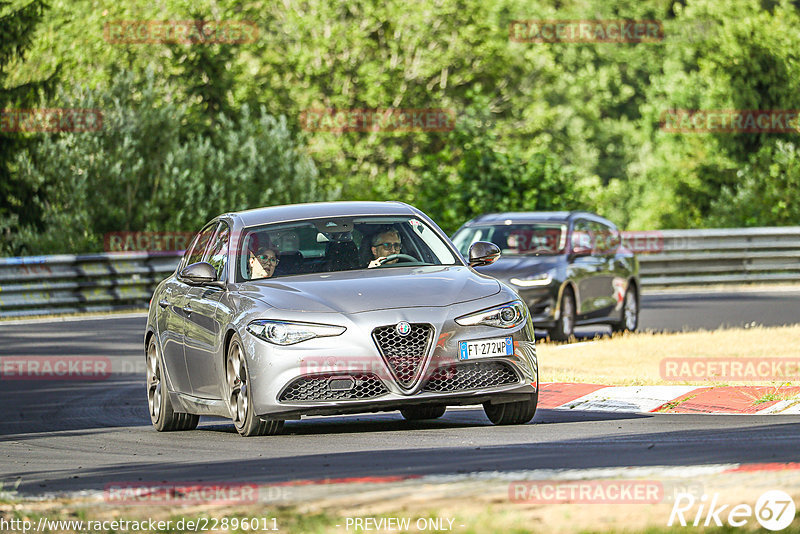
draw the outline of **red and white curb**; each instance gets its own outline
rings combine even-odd
[[[542,383],[539,398],[539,409],[571,409],[576,410],[627,413],[654,413],[739,414],[763,415],[782,414],[800,415],[800,387],[744,386],[705,387],[691,386],[609,386],[574,383]]]
[[[661,477],[674,477],[685,478],[746,472],[757,472],[796,471],[800,470],[800,463],[725,463],[723,464],[704,464],[689,466],[646,466],[568,469],[541,469],[506,471],[485,471],[451,474],[405,475],[377,477],[371,476],[363,477],[304,479],[268,484],[273,487],[362,484],[388,484],[409,481],[432,483],[445,483],[472,480],[566,480]]]

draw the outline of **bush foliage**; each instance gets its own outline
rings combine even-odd
[[[216,213],[263,205],[331,199],[401,200],[419,206],[451,233],[468,218],[489,211],[591,208],[630,229],[796,224],[800,193],[796,133],[674,133],[660,128],[664,111],[671,109],[800,109],[800,31],[800,9],[791,0],[566,0],[437,0],[309,0],[297,3],[266,0],[168,0],[159,4],[102,0],[53,1],[48,9],[39,2],[27,13],[0,3],[0,17],[19,21],[7,42],[16,39],[26,54],[5,54],[0,75],[0,100],[4,107],[30,106],[31,94],[47,107],[97,107],[105,114],[101,132],[6,135],[0,149],[2,254],[98,251],[105,232],[127,230],[194,230]],[[242,44],[116,44],[105,41],[104,25],[115,20],[245,20],[259,26],[258,39]],[[509,41],[510,21],[533,19],[661,20],[665,39],[652,43],[523,43]],[[454,130],[442,132],[329,132],[304,130],[301,118],[306,109],[446,108],[457,116]],[[16,88],[56,76],[60,87],[55,94],[29,90],[23,103]]]

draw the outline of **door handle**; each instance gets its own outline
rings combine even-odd
[[[161,308],[164,309],[169,305],[168,301],[165,299],[161,299],[158,303]]]
[[[183,312],[187,314],[188,315],[190,315],[192,312],[193,311],[189,305],[187,305],[182,308]]]

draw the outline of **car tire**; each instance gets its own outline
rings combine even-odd
[[[411,421],[436,419],[442,417],[446,411],[447,406],[432,405],[426,406],[413,406],[401,409],[400,412],[405,419]]]
[[[538,401],[538,388],[535,393],[531,395],[529,400],[498,404],[484,403],[483,407],[486,415],[493,424],[498,425],[513,425],[526,424],[532,420],[536,412]]]
[[[560,305],[560,314],[555,326],[549,333],[552,340],[559,341],[566,341],[574,336],[576,308],[574,295],[572,289],[568,287],[563,290]]]
[[[148,401],[151,422],[156,430],[161,432],[168,431],[186,431],[195,429],[199,421],[199,416],[186,413],[175,412],[171,402],[164,378],[163,367],[155,335],[149,339],[146,354],[146,381]]]
[[[265,420],[257,416],[252,406],[252,395],[250,386],[251,382],[244,350],[238,335],[234,334],[229,343],[225,363],[226,390],[230,414],[237,432],[244,437],[272,435],[278,434],[283,428],[284,420]]]
[[[635,285],[631,285],[626,292],[623,301],[622,315],[620,321],[611,324],[612,332],[634,332],[638,329],[639,313],[639,305],[638,293]]]

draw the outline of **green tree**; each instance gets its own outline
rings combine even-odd
[[[668,109],[731,110],[790,110],[800,108],[800,55],[800,34],[796,29],[800,21],[797,8],[785,0],[767,7],[757,0],[690,0],[684,5],[676,4],[674,25],[703,21],[705,27],[702,40],[669,43],[663,73],[653,76],[642,109],[642,132],[649,132],[648,140],[642,143],[641,163],[633,181],[641,195],[634,199],[637,225],[647,227],[700,227],[728,223],[766,224],[786,218],[768,216],[773,206],[761,205],[756,208],[741,206],[743,217],[735,217],[722,199],[745,199],[754,183],[784,189],[793,165],[788,158],[777,158],[791,167],[776,171],[764,164],[764,154],[776,154],[793,144],[795,134],[757,133],[671,133],[658,130],[662,115]],[[767,199],[750,198],[762,205]],[[762,214],[765,218],[753,217],[754,213]],[[736,190],[744,188],[741,195]]]
[[[270,205],[315,200],[326,196],[317,188],[317,172],[300,141],[287,128],[285,119],[272,117],[263,110],[252,112],[246,105],[236,117],[220,115],[215,119],[220,128],[214,139],[202,133],[181,134],[189,112],[186,105],[169,103],[168,87],[159,86],[151,73],[143,83],[124,73],[112,87],[61,95],[66,106],[104,110],[103,130],[44,137],[34,150],[19,153],[17,160],[21,180],[36,184],[38,192],[35,202],[42,213],[41,226],[25,226],[13,237],[10,253],[19,254],[94,251],[100,250],[104,233],[131,230],[172,231],[193,231],[218,213]]]
[[[9,71],[10,84],[46,76],[57,62],[63,64],[65,87],[85,86],[87,93],[115,85],[121,73],[132,73],[133,106],[143,96],[150,70],[161,89],[154,93],[151,109],[181,109],[175,132],[181,150],[168,151],[175,173],[202,176],[205,181],[158,178],[159,198],[196,198],[218,191],[227,175],[215,162],[223,149],[247,160],[226,129],[254,126],[273,131],[256,116],[285,117],[285,127],[296,144],[303,140],[319,174],[315,181],[319,199],[331,194],[350,199],[399,199],[425,207],[449,230],[480,210],[590,208],[629,228],[692,227],[725,224],[760,224],[788,220],[793,212],[750,194],[757,188],[786,192],[795,166],[785,153],[795,140],[790,134],[678,134],[663,131],[658,124],[666,109],[798,109],[798,8],[789,0],[623,0],[611,3],[604,0],[436,0],[311,0],[292,2],[265,0],[167,0],[159,3],[76,0],[46,10],[27,60]],[[104,24],[116,20],[191,20],[230,19],[255,22],[261,31],[256,42],[232,45],[111,44],[103,37]],[[521,43],[509,41],[509,22],[527,19],[654,19],[664,22],[665,40],[657,43]],[[300,117],[307,109],[326,108],[447,108],[457,113],[457,129],[451,132],[304,132]],[[141,188],[116,177],[128,192],[110,191],[104,226],[120,226],[127,201],[140,206]],[[42,219],[36,189],[43,178],[31,174],[27,184],[30,224]],[[160,154],[162,145],[129,138],[139,152]],[[244,183],[233,183],[226,193],[246,195]],[[161,133],[129,126],[132,134]],[[148,171],[156,156],[140,164]],[[29,158],[34,163],[40,155],[33,149]],[[760,201],[758,210],[742,204]],[[246,112],[253,124],[240,122]]]
[[[516,150],[498,151],[497,133],[484,127],[478,118],[464,118],[450,136],[440,152],[427,158],[429,169],[423,173],[422,186],[417,204],[436,220],[445,231],[451,234],[467,220],[486,212],[581,209],[587,206],[585,190],[576,180],[574,172],[551,153],[545,151],[524,155]]]
[[[721,191],[719,197],[712,202],[708,226],[732,227],[797,225],[800,220],[800,148],[796,142],[777,139],[763,145],[756,154],[751,155],[749,161],[737,171],[737,180],[735,186],[724,186]]]
[[[0,1],[0,114],[6,110],[35,107],[41,98],[52,90],[58,74],[56,69],[49,73],[40,73],[35,77],[18,83],[9,79],[9,71],[18,68],[24,62],[26,53],[32,46],[35,31],[42,19],[48,5],[42,0],[33,0],[23,6],[15,8],[10,2]],[[17,178],[13,162],[18,152],[30,144],[31,136],[24,133],[9,131],[9,128],[0,127],[0,222],[0,251],[9,239],[19,224],[36,224],[42,215],[32,206],[35,195],[35,188],[30,184]]]

